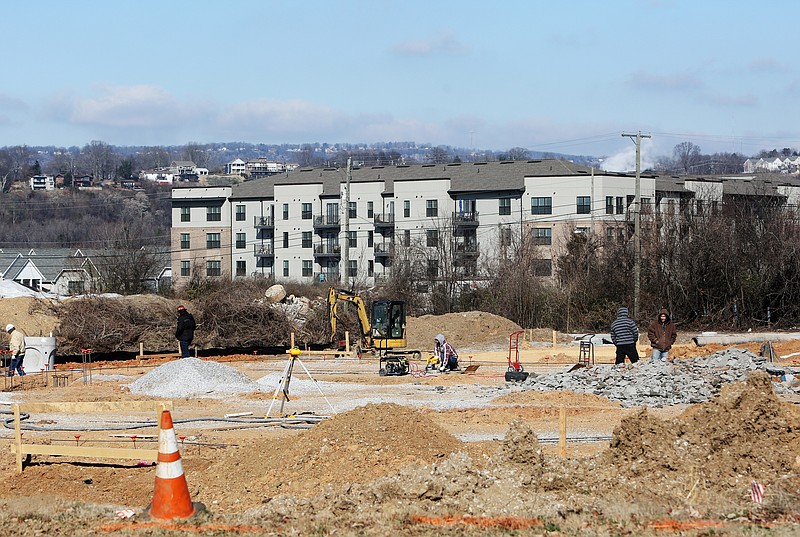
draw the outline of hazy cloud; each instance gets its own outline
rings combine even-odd
[[[709,94],[700,98],[701,102],[713,105],[727,107],[755,107],[758,103],[758,97],[750,93],[746,94],[738,95]]]
[[[328,107],[297,100],[280,101],[274,100],[262,99],[254,101],[239,103],[228,108],[220,117],[220,124],[227,128],[237,128],[249,132],[255,131],[264,133],[309,134],[321,132],[328,132],[345,119]],[[308,139],[316,139],[315,135]]]
[[[391,47],[390,51],[394,54],[408,56],[421,56],[444,55],[463,54],[468,51],[468,47],[450,32],[446,32],[439,35],[431,37],[427,39],[411,40],[398,43]]]
[[[162,88],[150,85],[139,85],[135,86],[104,86],[98,88],[99,96],[92,98],[84,98],[61,95],[53,98],[46,108],[49,114],[54,118],[68,123],[120,128],[147,128],[173,125],[177,122],[190,120],[207,113],[206,107],[197,105],[188,105],[179,101]]]
[[[688,91],[698,89],[703,87],[703,81],[692,75],[685,73],[661,74],[650,73],[643,71],[636,71],[629,76],[628,83],[633,87],[645,90]]]
[[[780,73],[785,72],[787,68],[785,65],[770,58],[761,58],[752,60],[747,66],[747,69],[752,72],[759,73]]]

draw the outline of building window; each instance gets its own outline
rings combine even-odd
[[[368,231],[368,241],[367,246],[368,248],[372,248],[374,245],[374,232],[372,231]]]
[[[288,220],[289,218],[289,204],[285,202],[282,206],[282,214],[283,220]]]
[[[616,197],[616,214],[623,214],[624,212],[624,204],[623,197]]]
[[[348,247],[351,248],[356,248],[357,246],[357,231],[349,231],[348,234]]]
[[[428,279],[436,279],[439,273],[439,269],[438,260],[428,260],[427,263],[427,271],[426,269]]]
[[[189,222],[190,220],[190,208],[188,207],[181,207],[181,212],[180,221],[183,222]]]
[[[312,277],[313,275],[313,261],[309,260],[303,260],[302,263],[302,276],[305,277]]]
[[[289,262],[288,260],[284,260],[283,263],[283,276],[285,277],[289,277]]]
[[[374,215],[374,204],[372,201],[368,201],[367,204],[367,218],[369,219],[373,219]]]
[[[532,265],[533,271],[535,276],[540,277],[548,277],[552,276],[552,259],[535,259],[532,261]]]
[[[357,202],[351,202],[353,201],[349,202],[349,212],[348,216],[351,220],[357,218]]]
[[[500,229],[500,248],[505,250],[511,247],[512,243],[512,229],[508,227],[504,227]]]
[[[591,214],[591,198],[588,196],[578,196],[576,205],[577,214]]]
[[[368,277],[374,277],[374,261],[372,260],[368,260]]]
[[[533,228],[533,238],[534,244],[539,245],[552,245],[552,232],[551,228]]]
[[[68,293],[73,295],[78,294],[82,294],[84,291],[84,283],[81,279],[76,281],[68,281]]]
[[[221,276],[221,261],[217,260],[210,260],[206,262],[206,276],[211,277]]]
[[[244,233],[236,233],[236,248],[238,249],[242,249],[246,247],[246,234]]]
[[[407,230],[403,230],[403,238],[402,242],[403,246],[408,247],[410,247],[410,230],[406,229]]]
[[[302,232],[302,248],[312,248],[312,232],[308,231],[306,232]]]
[[[426,200],[426,217],[438,217],[438,200]]]
[[[404,218],[410,218],[410,200],[404,200],[403,205],[403,210]]]
[[[242,260],[241,260],[237,260],[236,263],[235,273],[237,277],[247,276],[246,261]]]
[[[438,230],[426,230],[426,245],[429,247],[438,247]]]
[[[357,275],[357,260],[350,260],[348,261],[347,272],[347,277],[351,278],[355,278]]]
[[[181,233],[180,236],[180,248],[183,249],[190,249],[190,234],[188,233]]]
[[[207,221],[221,221],[221,207],[217,206],[207,207]]]
[[[221,233],[207,233],[206,236],[207,240],[206,249],[217,249],[221,247]]]
[[[186,260],[182,260],[181,262],[180,260],[180,275],[183,277],[189,277],[190,275],[190,261]]]
[[[541,215],[546,214],[552,214],[552,197],[532,197],[531,200],[531,214],[537,214]]]
[[[302,219],[311,219],[312,217],[312,203],[302,203],[301,208],[301,215]]]
[[[607,196],[606,199],[606,214],[614,214],[614,197],[612,196]]]
[[[499,215],[511,215],[511,198],[499,198]]]
[[[289,248],[289,233],[287,232],[283,232],[283,237],[282,241],[283,243],[283,248]]]
[[[238,205],[236,206],[235,215],[235,220],[238,221],[245,221],[246,219],[246,207],[243,205]]]

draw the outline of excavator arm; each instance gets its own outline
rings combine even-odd
[[[348,302],[355,305],[362,334],[362,338],[365,346],[369,347],[372,343],[370,322],[364,301],[359,295],[345,290],[340,289],[330,288],[328,297],[329,317],[331,329],[330,343],[334,343],[336,336],[337,323],[338,319],[337,314],[337,307],[340,302]]]

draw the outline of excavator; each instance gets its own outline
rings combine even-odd
[[[408,359],[409,355],[418,360],[422,358],[419,350],[407,350],[406,329],[406,311],[405,302],[397,300],[376,300],[372,302],[370,322],[365,302],[361,296],[353,292],[341,289],[329,288],[328,307],[331,331],[330,344],[335,344],[338,319],[338,309],[341,303],[349,303],[355,306],[362,338],[356,347],[357,353],[365,351],[376,353],[379,357],[379,374],[383,376],[408,374],[410,369]]]

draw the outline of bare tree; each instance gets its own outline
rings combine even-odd
[[[691,167],[700,161],[700,147],[688,141],[676,145],[673,149],[673,158],[678,166],[686,173],[688,173]]]
[[[93,140],[82,149],[82,157],[86,166],[90,171],[95,181],[101,181],[110,178],[115,168],[116,155],[110,145],[102,141]]]
[[[188,142],[184,148],[183,152],[185,159],[194,162],[199,167],[207,167],[209,158],[206,147],[197,142]]]

